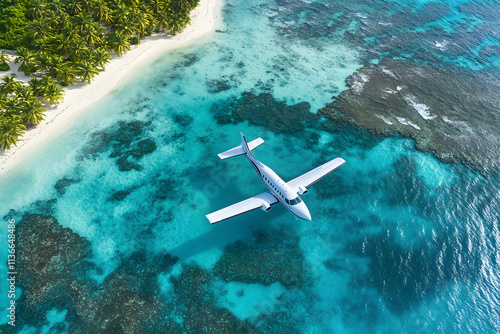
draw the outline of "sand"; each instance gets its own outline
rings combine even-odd
[[[79,115],[101,99],[107,94],[116,89],[123,84],[139,70],[152,62],[166,52],[170,50],[186,46],[195,43],[200,43],[217,29],[221,29],[222,22],[221,15],[222,4],[221,0],[201,0],[200,6],[191,12],[191,24],[175,36],[161,34],[149,37],[141,41],[140,45],[131,47],[131,50],[121,57],[114,56],[112,61],[106,65],[106,70],[100,73],[91,84],[78,83],[73,86],[65,87],[65,99],[59,105],[47,108],[44,121],[37,126],[27,131],[23,137],[18,140],[17,146],[6,152],[0,152],[0,176],[12,170],[40,145],[45,144],[65,132],[74,122]],[[17,74],[19,80],[26,81],[30,79],[21,72],[17,72],[18,65],[13,65],[11,71],[1,73],[2,76],[13,72]]]

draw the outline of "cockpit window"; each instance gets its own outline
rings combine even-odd
[[[300,197],[298,195],[296,198],[289,201],[291,205],[295,205],[301,203],[302,201]]]

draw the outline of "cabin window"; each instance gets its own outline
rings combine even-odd
[[[298,196],[294,199],[290,200],[290,204],[293,205],[294,205],[298,204],[302,202],[301,198]]]

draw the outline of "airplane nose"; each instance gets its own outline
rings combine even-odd
[[[311,216],[309,211],[307,207],[304,204],[304,207],[299,211],[301,211],[301,215],[304,220],[311,221]]]
[[[311,217],[310,213],[307,211],[304,216],[305,216],[304,220],[305,219],[309,221],[313,220],[311,218]]]

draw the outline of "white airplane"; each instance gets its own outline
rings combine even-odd
[[[250,211],[259,208],[266,212],[271,211],[271,205],[280,202],[291,212],[298,217],[310,221],[311,216],[307,207],[299,195],[305,194],[308,187],[346,162],[341,158],[336,158],[286,183],[272,170],[260,162],[252,155],[251,151],[263,143],[263,139],[259,138],[247,143],[244,135],[241,132],[241,145],[217,155],[222,159],[241,155],[245,155],[257,172],[269,191],[260,194],[222,209],[206,215],[211,224],[214,224],[221,221]]]

